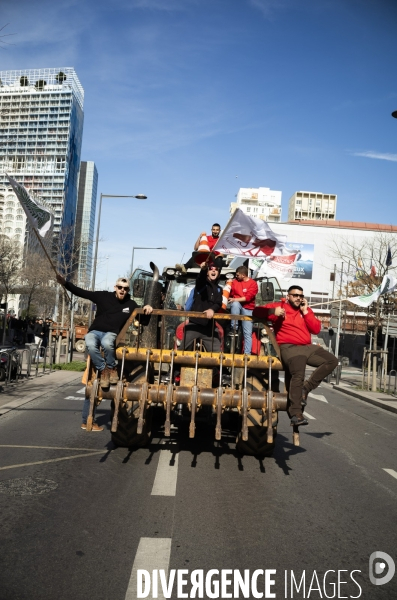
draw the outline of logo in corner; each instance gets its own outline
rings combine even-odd
[[[395,563],[393,559],[387,553],[378,551],[372,553],[369,559],[369,576],[371,583],[377,586],[383,585],[389,582],[393,577],[395,573]],[[378,576],[383,575],[380,577]]]

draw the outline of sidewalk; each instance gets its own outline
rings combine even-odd
[[[382,392],[375,392],[357,389],[356,388],[362,386],[362,370],[352,367],[343,367],[339,386],[331,382],[332,387],[336,390],[389,411],[397,414],[397,398]],[[391,389],[393,388],[394,380],[392,379]]]
[[[35,399],[55,391],[64,386],[74,382],[77,384],[81,381],[82,373],[74,371],[70,371],[56,370],[51,373],[47,373],[34,378],[21,380],[17,383],[6,385],[0,383],[0,416]]]

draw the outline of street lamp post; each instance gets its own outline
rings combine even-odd
[[[91,290],[95,292],[95,285],[97,264],[98,248],[99,237],[100,227],[100,223],[102,203],[102,198],[134,198],[140,200],[146,200],[147,196],[140,194],[134,196],[132,195],[109,195],[101,193],[100,197],[100,201],[98,215],[98,219],[96,237],[95,249],[92,280]],[[91,303],[89,314],[89,325],[91,324],[92,314],[92,305]]]
[[[150,249],[163,250],[167,250],[167,248],[165,247],[133,247],[132,250],[132,255],[130,271],[130,277],[132,276],[133,272],[134,255],[134,251],[137,249]]]
[[[93,270],[92,283],[91,289],[95,292],[95,285],[97,262],[98,248],[100,225],[101,212],[102,202],[102,198],[135,198],[139,200],[144,200],[148,197],[142,194],[139,194],[135,196],[131,195],[109,195],[101,193],[100,197],[100,201],[98,214],[98,218],[96,238],[95,250]]]

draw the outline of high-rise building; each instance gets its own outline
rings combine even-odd
[[[288,221],[303,220],[334,220],[336,217],[336,213],[337,195],[333,194],[326,194],[317,192],[299,191],[293,194],[289,200]]]
[[[90,284],[92,267],[94,230],[97,193],[98,179],[98,173],[94,162],[90,161],[82,161],[80,167],[78,191],[77,211],[74,242],[76,250],[78,254],[77,277],[77,285],[84,288],[88,288]]]
[[[77,195],[77,184],[82,140],[84,91],[73,68],[55,68],[0,71],[0,185],[8,186],[5,174],[7,172],[53,208],[55,216],[54,232],[58,234],[61,229],[74,227],[76,215]]]
[[[23,245],[26,232],[26,216],[22,207],[11,186],[0,185],[0,235],[3,234]]]
[[[261,187],[259,188],[240,188],[237,194],[237,201],[230,204],[230,214],[232,215],[238,207],[245,213],[250,216],[256,217],[269,222],[281,222],[281,200],[282,192],[271,190],[268,188]]]

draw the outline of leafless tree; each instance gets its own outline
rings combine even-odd
[[[20,274],[22,263],[22,253],[20,243],[4,235],[0,235],[0,271],[1,299],[7,301],[9,296],[15,289],[19,282]]]
[[[8,22],[7,24],[0,28],[0,48],[4,49],[4,46],[7,45],[15,45],[13,44],[7,40],[3,39],[7,37],[7,38],[13,35],[16,35],[13,33],[9,33],[7,34],[1,33],[9,24]]]
[[[39,314],[51,315],[55,301],[55,276],[54,272],[45,256],[35,254],[31,254],[24,260],[24,265],[20,273],[21,286],[24,288],[24,294],[26,297],[26,316],[31,316]]]
[[[361,241],[347,236],[334,240],[329,248],[330,254],[344,263],[344,269],[347,274],[347,281],[344,286],[343,295],[348,297],[371,294],[379,287],[386,273],[396,273],[392,265],[396,265],[397,259],[397,235],[380,232],[373,236],[365,238]],[[385,296],[381,296],[369,308],[369,316],[374,320],[374,350],[377,350],[377,340],[379,327],[381,326],[384,313]],[[391,261],[391,265],[387,266],[388,256]]]

